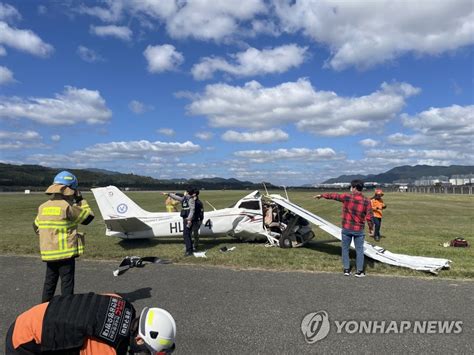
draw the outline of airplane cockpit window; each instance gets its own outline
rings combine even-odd
[[[250,201],[244,201],[237,207],[240,208],[255,210],[260,210],[260,204],[258,200],[252,200]]]

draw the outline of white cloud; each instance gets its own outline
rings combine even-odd
[[[0,130],[0,139],[4,139],[25,140],[25,141],[32,140],[36,140],[41,139],[41,137],[39,133],[35,131],[30,130],[26,131],[21,131],[17,132],[11,131],[6,131]]]
[[[37,7],[37,11],[39,15],[44,15],[48,13],[48,8],[44,5],[40,5]]]
[[[182,143],[176,142],[162,142],[158,141],[152,142],[144,140],[138,141],[128,141],[101,143],[88,147],[82,150],[78,150],[68,154],[60,154],[56,155],[52,154],[36,154],[29,157],[29,160],[49,166],[62,162],[62,164],[69,163],[75,165],[79,162],[88,162],[89,165],[94,162],[114,162],[124,160],[130,160],[156,162],[154,158],[176,156],[195,153],[200,150],[200,146],[188,141]]]
[[[164,44],[166,45],[147,46],[146,50],[143,53],[148,63],[148,71],[152,73],[160,73],[166,71],[174,70],[184,62],[184,58],[182,54],[176,50],[174,46],[169,44]]]
[[[376,5],[371,1],[341,1],[337,2],[330,0],[301,0],[296,2],[278,1],[274,2],[277,15],[282,22],[283,28],[288,32],[302,31],[317,42],[326,44],[332,52],[328,65],[334,69],[341,70],[353,65],[364,68],[395,59],[401,55],[408,53],[435,55],[474,43],[474,8],[471,0],[433,1],[409,2],[403,1],[379,0]]]
[[[184,38],[191,37],[202,40],[220,40],[234,36],[241,31],[239,27],[244,25],[251,26],[253,18],[258,14],[265,13],[267,9],[263,0],[219,1],[164,1],[142,0],[107,0],[105,7],[90,7],[82,6],[78,9],[79,13],[86,14],[100,18],[103,22],[119,22],[127,13],[139,20],[144,27],[152,27],[152,21],[158,21],[164,24],[169,35],[173,38]],[[264,29],[268,31],[270,26],[254,26],[253,30]]]
[[[249,132],[239,132],[231,130],[225,132],[221,137],[224,141],[243,143],[270,143],[280,141],[284,141],[288,140],[288,134],[280,129],[270,129],[268,130],[257,131]]]
[[[255,48],[249,48],[245,51],[230,55],[235,62],[235,64],[229,62],[221,57],[206,57],[201,59],[199,63],[194,65],[192,69],[192,74],[195,79],[200,80],[211,79],[215,71],[221,71],[225,73],[237,76],[249,76],[262,75],[270,73],[282,73],[294,67],[297,67],[303,63],[307,47],[300,47],[295,44],[291,44],[269,49],[259,50]]]
[[[462,165],[471,164],[474,162],[474,157],[468,151],[460,152],[455,150],[445,149],[386,149],[384,150],[370,150],[366,152],[366,156],[371,159],[380,159],[387,163],[387,162],[392,163],[392,166],[403,165],[409,165],[424,164],[430,160],[430,165],[439,165],[462,164]]]
[[[0,3],[0,20],[2,20],[6,22],[12,22],[17,20],[21,20],[22,18],[21,14],[18,12],[16,8],[8,4]]]
[[[53,53],[54,49],[50,44],[46,43],[38,36],[33,32],[29,30],[22,30],[11,27],[6,23],[0,20],[0,45],[8,46],[27,53],[42,57],[46,57]]]
[[[82,60],[91,63],[104,61],[104,58],[99,54],[93,50],[81,45],[77,47],[77,53]]]
[[[256,15],[266,11],[264,1],[258,0],[241,0],[239,1],[193,1],[183,2],[182,5],[173,15],[166,18],[166,27],[168,32],[172,37],[177,38],[193,37],[197,39],[206,40],[220,40],[235,34],[243,22],[251,20]]]
[[[274,161],[293,160],[315,161],[319,161],[340,159],[343,157],[337,154],[332,148],[318,148],[314,149],[304,148],[293,148],[289,149],[265,150],[254,150],[238,151],[233,154],[237,156],[248,159],[252,162],[261,163]]]
[[[126,41],[130,41],[133,34],[131,30],[128,27],[124,26],[106,25],[108,26],[90,26],[90,33],[94,34],[100,37],[114,37]]]
[[[45,146],[41,143],[42,137],[38,132],[30,130],[24,131],[6,131],[0,130],[0,148],[6,150],[12,150],[23,149],[32,147],[39,148]]]
[[[168,136],[173,136],[175,135],[175,131],[173,129],[169,128],[162,128],[158,130],[158,133]]]
[[[209,140],[213,138],[214,134],[211,132],[205,131],[201,131],[203,132],[198,132],[194,135],[198,138],[202,140]]]
[[[429,145],[429,138],[421,134],[417,134],[409,135],[401,133],[395,133],[390,135],[387,138],[387,142],[394,145],[411,146]]]
[[[105,101],[98,91],[83,89],[67,86],[62,94],[56,94],[54,98],[43,98],[33,97],[29,98],[9,97],[0,97],[0,118],[17,119],[26,118],[43,124],[54,125],[71,125],[82,122],[90,124],[101,124],[109,121],[112,113],[107,107]]]
[[[97,6],[93,7],[88,7],[83,5],[76,10],[80,13],[96,17],[105,22],[116,22],[121,20],[124,16],[124,12],[128,11],[133,15],[146,15],[155,18],[166,18],[173,14],[177,11],[177,5],[175,1],[136,0],[105,0],[106,6],[102,7]]]
[[[59,142],[61,140],[61,136],[56,134],[57,135],[53,135],[50,137],[52,141],[57,142]]]
[[[416,115],[411,116],[406,114],[401,115],[403,125],[414,130],[416,134],[409,134],[397,133],[393,134],[388,137],[388,142],[395,145],[413,145],[424,146],[428,148],[448,148],[463,151],[468,147],[472,147],[472,139],[474,136],[474,105],[463,106],[455,105],[442,108],[431,108]]]
[[[397,115],[405,104],[405,99],[421,91],[407,83],[383,83],[380,89],[368,95],[359,97],[342,97],[331,91],[315,91],[308,79],[300,79],[295,82],[287,82],[274,87],[266,88],[256,81],[251,81],[240,87],[221,83],[206,86],[204,93],[187,96],[193,101],[187,108],[190,114],[207,116],[212,127],[239,127],[255,129],[271,128],[281,124],[292,122],[301,130],[319,135],[332,136],[341,136],[354,134],[379,127]]]
[[[379,141],[368,138],[366,139],[362,139],[364,140],[359,141],[359,144],[364,147],[371,147],[369,148],[375,147],[381,143]]]
[[[7,68],[3,66],[0,66],[0,85],[3,85],[15,82],[16,80],[14,79],[13,72],[12,72]]]
[[[147,105],[141,102],[136,100],[131,100],[128,106],[130,110],[136,114],[142,114],[146,112],[151,111],[155,108],[154,107],[150,105]]]

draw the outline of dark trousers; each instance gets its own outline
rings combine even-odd
[[[200,221],[202,220],[198,220],[192,223],[192,233],[194,248],[196,248],[198,247],[199,239],[199,230],[202,222]]]
[[[382,220],[382,218],[374,217],[373,216],[374,230],[374,236],[376,239],[380,238],[380,231]]]
[[[71,258],[65,260],[46,262],[46,272],[43,291],[42,298],[42,302],[48,302],[53,298],[56,288],[59,277],[61,278],[61,295],[69,295],[74,293],[75,260],[75,258]]]
[[[186,248],[186,253],[192,253],[193,251],[192,233],[193,225],[191,224],[192,225],[188,227],[187,225],[187,221],[185,220],[183,220],[183,226],[184,224],[183,233],[183,237]]]

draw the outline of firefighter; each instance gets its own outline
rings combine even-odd
[[[42,297],[42,302],[48,302],[54,295],[58,280],[61,277],[61,295],[73,294],[74,290],[75,264],[75,258],[82,254],[84,249],[84,235],[78,233],[77,228],[79,224],[87,225],[93,220],[94,215],[86,200],[82,196],[78,188],[77,178],[71,173],[67,171],[62,171],[55,177],[52,185],[44,192],[52,197],[48,201],[39,206],[37,216],[34,222],[34,229],[39,238],[41,257],[46,264],[46,272]]]
[[[371,230],[370,235],[374,237],[375,241],[380,241],[381,236],[380,232],[382,220],[383,210],[388,207],[384,202],[382,198],[384,194],[381,189],[376,189],[374,195],[371,199],[371,204],[373,212],[373,216],[374,230]]]
[[[5,344],[5,353],[9,355],[30,354],[69,354],[92,355],[121,355],[138,353],[143,354],[169,354],[175,349],[176,325],[174,319],[166,310],[159,308],[151,308],[145,307],[137,319],[134,307],[131,303],[115,294],[100,295],[92,293],[53,297],[51,301],[34,306],[18,316],[7,332]]]

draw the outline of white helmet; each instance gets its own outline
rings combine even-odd
[[[147,347],[152,353],[165,352],[174,350],[174,346],[176,334],[176,323],[170,313],[163,309],[159,308],[151,308],[145,307],[142,311],[140,317],[138,334],[144,341]]]

